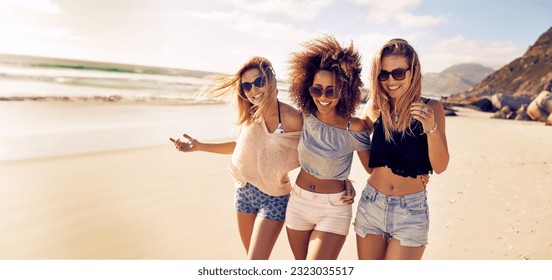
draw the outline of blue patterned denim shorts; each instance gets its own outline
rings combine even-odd
[[[259,214],[261,216],[267,219],[278,221],[284,221],[287,206],[289,198],[289,194],[281,196],[273,196],[266,194],[248,182],[244,187],[236,189],[235,198],[235,207],[238,212]]]
[[[354,224],[354,230],[359,236],[364,237],[368,234],[379,234],[399,240],[401,246],[416,247],[427,245],[427,239],[429,227],[429,209],[427,203],[427,198],[426,191],[400,196],[387,196],[379,192],[368,183],[363,191],[358,206],[357,214]]]

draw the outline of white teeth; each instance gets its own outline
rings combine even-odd
[[[326,106],[330,104],[332,102],[323,102],[319,101],[319,102],[322,106]]]
[[[398,85],[396,86],[389,86],[388,88],[391,90],[395,90],[399,88],[401,86]]]
[[[256,94],[258,95],[254,95],[253,97],[254,99],[258,99],[263,95],[261,94]]]

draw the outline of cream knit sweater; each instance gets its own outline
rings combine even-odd
[[[261,119],[254,122],[250,125],[242,125],[231,160],[229,169],[235,181],[236,187],[244,187],[248,182],[268,195],[279,196],[288,194],[291,190],[291,183],[287,172],[299,167],[297,147],[300,137],[300,131],[288,133],[281,133],[273,134],[269,132],[264,121]]]

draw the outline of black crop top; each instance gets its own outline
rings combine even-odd
[[[403,138],[402,133],[395,131],[391,132],[394,141],[386,142],[381,115],[374,124],[374,131],[370,151],[369,167],[372,168],[386,166],[391,169],[393,173],[405,177],[411,177],[415,178],[419,175],[427,174],[433,172],[428,153],[427,135],[424,132],[422,124],[417,120],[413,120],[409,128],[407,128]]]

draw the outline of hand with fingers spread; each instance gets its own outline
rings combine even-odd
[[[429,106],[423,102],[413,102],[410,108],[410,112],[413,118],[421,122],[422,123],[424,132],[428,132],[432,130],[436,124],[435,119],[434,113],[430,106]]]
[[[200,142],[186,134],[182,134],[184,135],[182,136],[188,140],[184,143],[180,138],[176,139],[170,138],[168,139],[175,144],[175,148],[180,151],[185,152],[189,152],[196,151],[200,150],[198,149]]]

